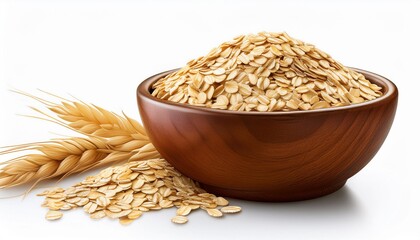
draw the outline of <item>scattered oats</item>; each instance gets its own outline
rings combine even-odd
[[[189,207],[193,210],[199,209],[200,207],[200,205],[193,204],[189,204],[188,207]]]
[[[58,199],[63,198],[65,198],[67,196],[63,193],[58,193],[51,195],[50,198]]]
[[[221,212],[226,213],[237,213],[241,211],[241,207],[237,206],[226,206],[221,208]]]
[[[162,208],[169,208],[173,206],[173,202],[169,200],[163,199],[165,200],[161,200],[159,203],[159,206]]]
[[[121,217],[119,220],[120,224],[125,225],[131,224],[134,220],[127,217]]]
[[[74,198],[70,198],[66,199],[66,202],[75,204],[81,200],[81,198],[79,197],[72,197]]]
[[[96,211],[98,205],[95,203],[91,202],[87,203],[91,205],[84,205],[86,206],[90,206],[88,207],[86,212],[90,213],[90,214]]]
[[[143,214],[142,211],[137,210],[133,210],[130,214],[127,215],[128,218],[133,220],[138,218]]]
[[[145,182],[143,179],[139,178],[137,180],[136,178],[133,182],[132,187],[134,189],[140,189],[143,185]]]
[[[62,218],[63,214],[63,213],[59,211],[55,211],[51,210],[47,212],[45,218],[48,220],[57,220],[61,218]]]
[[[79,206],[83,206],[87,204],[89,202],[89,198],[83,198],[79,200],[79,202],[75,203]]]
[[[110,212],[106,212],[108,217],[109,217],[113,219],[121,218],[126,216],[130,213],[131,213],[132,210],[126,210],[116,213]]]
[[[174,223],[180,224],[184,224],[188,222],[188,218],[184,216],[176,216],[174,217],[170,220]]]
[[[105,207],[109,205],[110,203],[110,199],[103,196],[100,196],[100,197],[96,199],[96,203],[98,206]]]
[[[145,212],[164,209],[168,208],[177,207],[177,216],[171,220],[176,223],[184,223],[188,221],[186,217],[191,211],[199,209],[205,209],[212,217],[221,217],[223,213],[215,208],[228,205],[228,201],[225,199],[206,192],[194,181],[182,175],[177,171],[163,159],[151,159],[137,162],[135,161],[118,166],[108,168],[102,171],[98,175],[88,177],[82,182],[64,190],[59,188],[46,191],[40,194],[46,198],[42,206],[50,209],[45,218],[52,220],[60,218],[63,214],[57,210],[69,210],[75,208],[83,207],[84,211],[90,214],[90,218],[95,219],[100,219],[106,217],[113,219],[119,219],[120,223],[125,225],[140,217]]]
[[[176,214],[177,212],[177,215],[185,216],[189,215],[192,210],[193,209],[189,206],[182,206],[177,210]]]
[[[122,211],[122,210],[119,206],[113,205],[109,206],[108,205],[107,210],[109,210],[111,212],[117,213]]]
[[[223,215],[223,213],[217,209],[206,209],[206,210],[208,214],[209,215],[213,217],[222,217]]]
[[[89,216],[93,219],[100,219],[105,217],[106,215],[104,211],[98,211],[93,213]]]
[[[69,204],[63,204],[63,205],[59,210],[65,211],[73,209],[71,208],[73,207]]]
[[[356,104],[374,99],[382,95],[381,88],[371,83],[362,75],[342,65],[314,46],[292,38],[285,33],[263,33],[241,36],[234,41],[222,44],[211,51],[208,55],[189,62],[184,68],[157,81],[153,86],[153,96],[166,100],[199,106],[238,111],[258,111],[262,112],[273,111],[308,110],[323,108],[344,106],[350,104]],[[268,98],[264,103],[254,101],[262,96]]]
[[[217,197],[216,200],[216,204],[220,206],[227,206],[229,204],[228,200],[224,199],[226,198],[221,197]]]

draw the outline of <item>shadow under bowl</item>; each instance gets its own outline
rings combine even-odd
[[[235,198],[259,201],[297,201],[319,197],[333,192],[343,187],[347,180],[362,169],[375,155],[383,143],[391,127],[396,112],[398,95],[397,87],[389,80],[381,76],[364,70],[353,69],[364,75],[367,79],[383,88],[383,96],[372,101],[346,106],[304,111],[276,112],[244,112],[221,110],[176,103],[155,98],[151,95],[152,83],[176,70],[166,71],[153,76],[142,82],[137,89],[138,106],[144,126],[151,141],[164,158],[183,174],[199,182],[203,188],[212,193]]]

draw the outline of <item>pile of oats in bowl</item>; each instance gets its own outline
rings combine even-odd
[[[381,88],[368,80],[361,74],[344,66],[319,49],[312,45],[290,37],[285,33],[273,33],[264,32],[254,35],[242,35],[215,48],[207,55],[188,62],[186,66],[177,71],[170,74],[154,83],[152,95],[158,98],[175,102],[217,109],[224,109],[238,111],[258,111],[263,112],[301,110],[307,110],[342,106],[360,103],[378,98],[382,95]]]

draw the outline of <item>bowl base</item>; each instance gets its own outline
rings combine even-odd
[[[200,184],[201,187],[210,193],[212,193],[221,196],[234,198],[253,201],[276,202],[286,202],[307,200],[316,198],[324,196],[332,193],[340,189],[345,185],[346,181],[335,184],[316,189],[304,191],[297,192],[271,191],[267,192],[259,191],[245,191],[232,189],[228,189],[202,184]]]

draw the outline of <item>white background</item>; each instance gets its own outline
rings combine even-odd
[[[369,165],[349,181],[343,189],[329,196],[309,201],[290,203],[260,203],[232,200],[233,204],[242,205],[242,214],[216,219],[209,217],[203,212],[193,212],[187,225],[179,226],[171,223],[170,219],[175,213],[173,209],[146,214],[129,226],[120,226],[118,222],[109,220],[93,221],[80,210],[68,211],[60,221],[48,222],[44,220],[45,209],[40,207],[43,198],[34,196],[40,189],[33,191],[24,201],[20,198],[0,199],[0,239],[27,239],[135,239],[213,239],[217,238],[266,239],[420,239],[418,225],[420,212],[419,137],[419,97],[420,92],[419,67],[420,44],[419,31],[419,1],[296,1],[290,2],[266,1],[79,1],[0,1],[0,146],[43,140],[70,132],[52,124],[15,115],[33,113],[26,106],[40,106],[34,101],[10,92],[14,88],[44,96],[37,88],[68,97],[69,93],[81,99],[118,112],[122,111],[138,119],[135,95],[136,86],[145,78],[156,73],[185,65],[188,60],[207,53],[211,48],[240,34],[262,31],[287,31],[291,36],[316,45],[346,65],[366,69],[383,75],[394,81],[400,90],[399,106],[393,127],[384,145]],[[0,192],[2,197],[22,194],[24,188]],[[83,178],[79,175],[59,183],[60,186],[69,186]],[[0,156],[1,162],[9,157]]]

